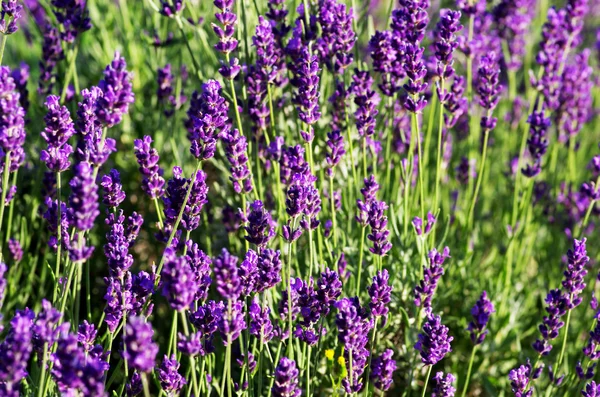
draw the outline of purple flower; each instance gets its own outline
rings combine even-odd
[[[208,290],[212,282],[210,275],[212,271],[211,267],[212,263],[212,259],[200,249],[196,243],[193,243],[190,239],[186,244],[188,249],[187,251],[186,260],[190,265],[194,273],[195,283],[197,284],[197,288],[194,300],[203,300],[207,298]]]
[[[386,202],[374,200],[371,204],[368,214],[369,220],[369,224],[371,228],[371,233],[366,236],[373,243],[373,247],[369,248],[369,249],[373,254],[383,256],[392,248],[392,244],[388,241],[390,232],[387,228],[388,220],[384,213],[388,208]]]
[[[161,6],[160,13],[167,17],[174,17],[182,10],[183,6],[183,0],[161,0]]]
[[[469,324],[468,329],[472,342],[477,345],[483,343],[488,331],[486,330],[491,314],[495,312],[494,306],[487,296],[487,292],[483,291],[479,299],[471,310],[471,312],[473,319]]]
[[[256,292],[259,293],[271,288],[281,282],[281,271],[282,267],[281,258],[281,254],[279,250],[275,251],[267,248],[260,251],[257,265],[258,271],[256,288]]]
[[[443,264],[445,259],[449,257],[450,252],[448,247],[445,247],[441,254],[436,249],[432,249],[428,254],[428,266],[424,268],[424,277],[414,289],[415,297],[414,302],[416,306],[422,306],[427,309],[431,308],[431,301],[437,287],[440,278],[444,273]]]
[[[28,100],[29,92],[27,86],[30,76],[30,68],[28,64],[22,61],[19,66],[13,69],[11,73],[11,77],[12,77],[17,90],[19,93],[19,103],[26,113],[29,108],[29,98]]]
[[[89,230],[93,227],[95,219],[99,215],[98,202],[97,186],[93,178],[93,171],[91,165],[85,162],[76,165],[74,169],[74,176],[69,184],[71,188],[71,194],[69,198],[69,215],[71,225],[81,231],[85,231]]]
[[[8,242],[8,248],[13,260],[16,262],[18,262],[22,259],[23,255],[23,250],[20,243],[17,239],[11,238]]]
[[[213,262],[213,267],[215,275],[217,290],[224,299],[231,300],[236,300],[240,295],[242,291],[242,284],[237,265],[239,259],[228,252],[224,247],[220,254]]]
[[[424,81],[427,73],[427,69],[422,58],[423,56],[424,48],[414,44],[407,44],[406,49],[405,57],[406,61],[405,70],[409,81],[402,86],[408,95],[404,103],[404,108],[408,111],[414,113],[420,113],[423,108],[427,105],[427,101],[422,95],[425,91],[427,89],[428,83]]]
[[[108,174],[103,176],[101,181],[101,185],[104,191],[103,203],[109,207],[114,208],[118,207],[121,203],[125,200],[126,196],[122,189],[122,186],[119,172],[115,169],[112,169]]]
[[[272,393],[274,397],[299,397],[302,393],[298,384],[299,374],[296,364],[293,360],[291,360],[286,357],[282,357],[279,362],[275,370],[274,376],[275,380],[272,389]]]
[[[209,353],[215,350],[212,344],[212,339],[215,332],[217,331],[219,322],[220,322],[225,310],[225,306],[223,302],[208,301],[205,305],[200,305],[196,311],[190,314],[190,321],[201,334],[205,340],[205,350]]]
[[[584,389],[584,390],[581,391],[581,394],[585,397],[599,397],[600,395],[600,385],[593,381],[592,381],[586,385]]]
[[[461,185],[467,185],[470,179],[474,179],[477,177],[477,173],[475,169],[475,162],[463,156],[460,161],[458,166],[456,168],[456,178]]]
[[[136,139],[134,142],[134,150],[139,166],[139,170],[143,177],[142,184],[142,190],[152,199],[160,198],[164,193],[164,188],[165,181],[163,177],[163,171],[158,164],[159,162],[159,155],[157,150],[151,146],[152,142],[152,138],[146,135],[141,139]]]
[[[228,307],[222,312],[222,316],[218,320],[218,328],[226,345],[228,341],[234,342],[238,338],[240,334],[246,327],[243,310],[243,303],[240,301],[228,301]]]
[[[568,299],[562,292],[560,289],[550,290],[545,300],[546,308],[548,315],[544,317],[542,324],[540,324],[539,329],[542,338],[536,340],[533,345],[534,349],[539,353],[546,356],[552,349],[550,342],[558,337],[560,328],[564,327],[564,323],[561,319],[567,311]]]
[[[533,162],[521,170],[524,175],[531,178],[537,175],[541,172],[541,166],[542,156],[546,153],[548,146],[548,142],[546,136],[548,128],[551,126],[551,122],[549,118],[544,117],[544,111],[534,111],[528,118],[528,122],[530,126],[529,136],[527,140],[527,148]]]
[[[238,132],[237,128],[223,133],[221,136],[225,145],[225,153],[230,163],[231,167],[230,169],[231,173],[230,179],[233,183],[234,191],[237,193],[248,193],[252,191],[252,177],[248,167],[247,146],[247,142],[245,137]]]
[[[10,329],[6,338],[0,345],[0,380],[0,393],[5,396],[10,397],[18,397],[20,394],[20,386],[21,380],[27,376],[27,366],[32,350],[32,321],[35,314],[31,311],[27,309],[24,311],[17,311],[10,323]]]
[[[44,348],[48,349],[52,346],[56,339],[59,331],[56,327],[60,320],[62,315],[59,311],[52,307],[52,304],[43,298],[42,303],[42,309],[36,318],[32,328],[32,337],[33,347],[36,352],[41,355],[44,351]]]
[[[427,220],[425,224],[425,228],[423,230],[423,220],[419,217],[414,217],[412,223],[415,229],[417,236],[428,235],[431,230],[436,223],[436,219],[434,215],[429,211],[427,215]]]
[[[44,119],[46,126],[41,135],[48,145],[47,150],[41,150],[40,159],[45,162],[49,170],[56,172],[60,172],[64,171],[70,166],[69,157],[73,150],[68,141],[75,132],[74,125],[69,112],[65,106],[60,106],[59,97],[50,94],[47,99],[45,105],[48,111]]]
[[[331,305],[333,305],[342,293],[342,283],[336,271],[326,268],[321,274],[316,284],[316,299],[320,306],[320,311],[322,316],[325,316],[329,313]]]
[[[501,0],[493,9],[492,13],[498,30],[498,35],[505,40],[508,46],[508,52],[509,56],[504,62],[508,70],[515,71],[520,69],[526,49],[526,35],[535,11],[535,4],[530,0]]]
[[[346,152],[344,148],[344,142],[342,134],[339,130],[335,130],[327,134],[328,139],[326,142],[328,149],[326,157],[327,167],[326,173],[330,177],[334,175],[334,169],[339,163]]]
[[[63,31],[61,34],[61,38],[68,43],[73,43],[79,34],[91,29],[92,25],[86,8],[86,1],[74,0],[52,0],[52,4],[55,8],[54,13],[59,23],[61,23],[63,27]]]
[[[273,220],[269,212],[264,207],[262,201],[256,200],[251,205],[251,210],[248,216],[248,225],[244,227],[244,228],[248,234],[244,237],[247,241],[258,246],[260,248],[265,246],[275,235],[275,229]]]
[[[418,336],[418,341],[415,345],[415,349],[420,352],[421,360],[424,365],[434,365],[443,359],[446,355],[452,351],[450,344],[454,338],[448,335],[449,329],[441,323],[441,317],[429,313],[423,327],[422,332]]]
[[[372,203],[376,201],[376,194],[379,189],[379,186],[375,180],[374,174],[364,179],[364,187],[360,191],[363,196],[363,200],[357,199],[358,212],[355,218],[364,228],[369,224],[369,213]]]
[[[153,369],[158,351],[158,347],[152,339],[154,332],[151,324],[147,323],[143,317],[132,316],[127,319],[127,323],[125,328],[123,358],[127,360],[130,368],[145,373],[149,372]]]
[[[398,57],[398,52],[395,47],[393,33],[387,30],[385,31],[376,31],[369,41],[369,45],[370,55],[373,61],[373,70],[381,74],[381,82],[379,87],[385,96],[392,96],[399,88],[393,77],[403,73],[403,71],[398,72],[396,60]],[[368,72],[360,72],[365,74]]]
[[[90,353],[93,349],[97,334],[97,331],[94,325],[89,323],[85,320],[78,326],[77,339],[78,343],[82,346],[83,350]]]
[[[130,381],[127,383],[126,388],[126,395],[127,397],[131,397],[136,396],[142,393],[143,389],[143,385],[142,383],[141,376],[138,371],[134,371]]]
[[[64,59],[64,53],[62,48],[58,30],[48,23],[43,29],[42,57],[39,63],[40,69],[40,75],[38,91],[39,95],[48,95],[53,89],[56,79],[56,66],[60,60]]]
[[[391,300],[391,295],[392,287],[389,283],[389,276],[388,271],[384,269],[383,271],[379,271],[373,278],[373,281],[368,291],[371,301],[369,305],[373,316],[379,316],[383,317],[383,324],[385,324],[389,310],[387,306]]]
[[[597,324],[593,330],[589,331],[589,336],[586,345],[582,350],[585,356],[587,356],[590,360],[595,361],[600,358],[600,325]],[[593,367],[592,369],[592,375],[593,373]],[[581,379],[584,376],[580,376]]]
[[[250,335],[256,336],[263,343],[268,343],[272,339],[275,334],[270,317],[270,308],[267,306],[261,307],[256,296],[250,306],[249,310],[250,324],[249,329]]]
[[[493,52],[489,54],[481,57],[478,73],[477,92],[479,96],[479,102],[480,106],[487,110],[486,115],[482,117],[480,124],[482,129],[493,130],[496,125],[497,119],[491,116],[492,112],[497,106],[501,89],[499,82],[500,67],[496,58],[496,54]]]
[[[97,99],[97,116],[101,123],[106,127],[111,127],[121,122],[123,115],[127,113],[129,109],[129,105],[133,103],[135,99],[133,93],[131,80],[132,76],[127,70],[127,66],[124,58],[117,51],[113,60],[105,69],[104,74],[104,79],[100,81],[99,86],[103,93],[103,95]]]
[[[281,61],[279,51],[277,51],[275,39],[274,28],[270,22],[262,16],[259,16],[259,18],[255,33],[252,39],[253,44],[256,48],[256,53],[257,57],[256,62],[256,66],[257,70],[260,74],[260,80],[265,84],[273,84],[279,72],[278,68]]]
[[[255,251],[249,249],[246,254],[242,262],[239,267],[238,272],[239,277],[241,281],[242,289],[241,294],[244,296],[249,296],[255,292],[254,290],[258,274],[258,270],[257,266],[258,262],[258,257]]]
[[[443,9],[440,13],[440,19],[436,27],[435,33],[436,39],[434,44],[435,52],[435,57],[437,61],[437,75],[443,79],[448,79],[454,74],[453,63],[453,52],[458,46],[456,39],[456,33],[464,28],[460,24],[460,19],[461,15],[460,11],[455,11],[448,9]],[[445,96],[445,92],[440,92],[438,88],[438,94],[441,98]]]
[[[300,53],[300,57],[297,61],[298,66],[292,83],[296,88],[293,98],[293,102],[296,106],[300,120],[307,125],[307,131],[301,131],[301,136],[305,142],[311,142],[314,137],[314,131],[312,126],[318,121],[321,115],[319,107],[319,68],[317,56],[311,54],[308,48],[303,48]]]
[[[178,256],[173,248],[169,247],[164,251],[165,263],[161,275],[162,293],[167,299],[172,308],[179,311],[189,309],[195,298],[198,288],[198,279],[194,271],[185,257]]]
[[[165,217],[165,225],[171,227],[175,224],[184,203],[185,199],[191,180],[182,176],[183,170],[179,167],[173,167],[173,178],[168,182],[165,196],[163,197]],[[184,230],[191,231],[196,229],[199,225],[200,217],[200,213],[203,207],[207,202],[207,198],[208,188],[206,184],[206,175],[202,170],[198,170],[185,207],[183,210],[183,215],[181,219],[181,225]]]
[[[215,80],[210,80],[202,86],[202,93],[194,92],[191,100],[190,107],[187,113],[188,117],[185,123],[188,133],[188,138],[191,142],[191,146],[190,150],[193,156],[199,160],[205,160],[213,157],[216,149],[216,140],[221,131],[225,132],[230,128],[227,114],[229,105],[219,92],[221,88],[220,84]]]
[[[393,349],[386,349],[381,355],[372,360],[372,365],[371,378],[373,381],[375,388],[382,391],[387,391],[393,383],[393,374],[397,367],[395,360],[393,358]]]
[[[163,390],[169,396],[177,396],[186,383],[185,378],[179,374],[178,370],[180,366],[179,362],[176,359],[176,355],[171,355],[170,359],[167,355],[165,355],[162,363],[157,370],[158,379]]]
[[[213,30],[219,39],[219,42],[214,46],[216,50],[224,54],[229,59],[229,54],[237,48],[238,42],[235,38],[235,26],[237,23],[237,15],[232,11],[234,6],[234,0],[214,0],[215,5],[221,12],[214,14],[218,23],[211,23]],[[234,79],[241,69],[238,62],[237,58],[233,57],[229,62],[229,65],[223,63],[219,71],[225,79]]]
[[[456,390],[453,386],[453,384],[456,380],[455,376],[448,372],[445,377],[443,372],[437,372],[434,378],[435,385],[431,397],[454,397]]]
[[[515,396],[516,397],[531,397],[533,393],[533,389],[529,385],[532,369],[531,365],[529,363],[526,365],[522,365],[518,368],[510,371],[508,377],[511,383],[511,389]]]
[[[23,7],[17,0],[8,0],[2,2],[2,8],[0,20],[0,32],[4,35],[9,35],[15,33],[18,29],[18,20],[22,17],[22,13]]]

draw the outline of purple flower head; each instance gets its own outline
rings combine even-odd
[[[143,386],[141,376],[139,372],[138,371],[134,371],[130,381],[126,384],[126,396],[129,397],[133,397],[138,395],[142,393],[143,391]]]
[[[128,361],[128,365],[135,370],[145,373],[152,371],[155,364],[156,356],[158,352],[158,347],[153,340],[154,331],[151,324],[146,322],[146,320],[142,317],[133,316],[128,318],[127,323],[125,328],[123,356]]]
[[[461,185],[467,185],[470,179],[474,179],[478,176],[475,167],[475,163],[473,159],[470,160],[466,157],[462,157],[459,164],[456,168],[456,178]]]
[[[27,86],[30,76],[30,68],[28,64],[24,62],[21,62],[20,65],[12,70],[11,75],[15,84],[16,88],[19,93],[19,103],[26,113],[29,108],[29,98],[28,100],[29,92]]]
[[[443,359],[446,355],[452,351],[450,344],[454,338],[448,335],[449,329],[441,323],[441,317],[429,313],[423,327],[422,332],[418,336],[418,341],[415,345],[415,349],[420,352],[421,360],[424,365],[434,365]]]
[[[312,125],[318,121],[321,115],[319,107],[319,66],[317,56],[311,54],[308,48],[303,48],[300,53],[300,57],[298,60],[298,66],[292,83],[296,88],[293,98],[293,102],[296,106],[300,120],[308,126],[307,131],[302,131],[301,134],[305,142],[311,142],[314,137],[314,133]]]
[[[386,349],[381,355],[373,359],[372,364],[372,371],[370,375],[376,389],[383,391],[387,391],[393,383],[393,374],[397,368],[396,362],[393,358],[393,349]]]
[[[96,341],[97,331],[94,325],[89,323],[85,320],[78,326],[77,339],[78,343],[82,346],[83,350],[87,352],[91,352],[95,346],[94,345],[95,339]]]
[[[103,176],[101,181],[101,185],[104,191],[103,203],[109,207],[114,208],[118,207],[121,203],[125,200],[126,196],[122,189],[121,179],[119,173],[116,169],[112,169],[109,173]]]
[[[371,301],[369,305],[373,316],[379,316],[383,317],[383,324],[385,324],[389,310],[387,306],[391,301],[391,295],[392,287],[389,283],[389,276],[388,271],[384,269],[376,274],[373,278],[373,281],[368,291]]]
[[[274,397],[299,397],[302,393],[298,383],[299,375],[299,371],[294,361],[289,359],[286,357],[282,357],[279,362],[275,370],[274,376],[275,380],[272,389],[272,393]]]
[[[436,39],[434,44],[435,52],[435,57],[437,61],[437,75],[443,79],[448,79],[454,74],[453,63],[453,52],[458,46],[456,39],[456,33],[463,29],[460,24],[461,12],[448,9],[442,9],[440,15],[440,19],[436,27],[435,33]],[[445,94],[438,91],[441,95]]]
[[[106,68],[104,72],[104,79],[100,81],[99,86],[104,95],[98,98],[97,107],[97,116],[100,122],[106,127],[111,127],[121,122],[123,115],[127,113],[129,109],[129,105],[133,103],[135,99],[133,93],[131,80],[132,74],[126,70],[127,66],[124,58],[117,51],[113,60]]]
[[[392,248],[392,244],[389,241],[389,235],[390,233],[387,227],[388,220],[384,214],[388,207],[386,202],[374,200],[371,204],[368,214],[369,222],[371,229],[371,233],[366,236],[373,243],[373,247],[369,248],[369,249],[373,254],[383,256]]]
[[[383,93],[388,96],[392,96],[397,91],[398,87],[389,76],[397,74],[395,69],[397,68],[396,60],[398,56],[398,52],[395,47],[393,33],[390,31],[384,30],[386,31],[376,31],[369,41],[369,45],[370,55],[373,61],[373,70],[382,75],[381,82],[379,86]]]
[[[532,164],[529,164],[521,170],[524,175],[531,178],[537,175],[541,172],[541,164],[543,155],[546,154],[548,146],[548,141],[546,137],[547,131],[551,125],[551,122],[549,118],[544,117],[544,111],[534,111],[528,118],[528,122],[530,126],[529,136],[527,140],[527,148],[532,160]]]
[[[581,240],[574,240],[573,244],[573,248],[568,250],[567,255],[567,268],[564,272],[564,277],[562,284],[565,294],[568,295],[568,310],[572,309],[576,307],[581,303],[582,299],[580,295],[585,288],[584,278],[587,274],[587,270],[586,268],[590,259],[587,255],[586,246],[586,240],[585,238]]]
[[[600,395],[600,385],[593,381],[591,381],[591,382],[587,384],[583,390],[582,389],[581,394],[585,397],[599,397]]]
[[[248,216],[248,225],[244,227],[248,234],[244,237],[247,241],[260,247],[264,247],[275,235],[275,229],[273,220],[269,212],[264,207],[262,201],[256,200],[251,205],[251,210]]]
[[[437,372],[434,378],[435,385],[432,393],[432,397],[454,397],[456,390],[453,386],[453,384],[456,380],[455,376],[448,372],[445,377],[443,372]]]
[[[237,47],[238,41],[234,38],[235,30],[235,25],[237,25],[237,17],[233,11],[234,4],[234,0],[215,0],[214,4],[221,12],[214,14],[219,24],[212,23],[212,27],[220,42],[214,46],[216,50],[224,54],[228,54],[234,51]]]
[[[568,297],[562,293],[560,289],[550,290],[545,300],[547,316],[544,316],[543,322],[539,327],[541,338],[536,340],[533,345],[534,349],[539,353],[543,355],[548,355],[552,349],[552,346],[550,342],[558,337],[560,328],[564,326],[562,318],[567,311],[568,301]]]
[[[27,309],[24,311],[17,311],[10,323],[10,329],[5,339],[0,345],[0,380],[0,392],[7,397],[16,397],[20,395],[20,386],[21,380],[27,376],[27,366],[32,350],[32,324],[34,313]]]
[[[533,393],[533,389],[529,386],[532,369],[531,365],[528,361],[527,365],[522,365],[516,369],[511,370],[509,373],[508,378],[511,384],[511,389],[515,396],[516,397],[531,397]]]
[[[272,339],[275,334],[270,317],[270,308],[267,306],[261,307],[256,296],[251,304],[249,310],[250,323],[249,330],[250,334],[257,337],[263,343],[268,343]]]
[[[375,180],[374,174],[364,179],[364,187],[360,191],[363,196],[363,200],[357,199],[358,212],[355,218],[364,228],[369,224],[369,213],[372,203],[376,201],[376,194],[379,189],[379,186]]]
[[[47,150],[42,150],[40,157],[46,164],[49,169],[54,172],[61,172],[67,169],[70,165],[68,157],[73,152],[72,148],[67,142],[75,132],[74,125],[69,112],[65,106],[60,106],[59,97],[50,94],[47,99],[45,105],[48,111],[44,119],[46,126],[41,135],[48,145]]]
[[[427,309],[431,307],[431,302],[439,281],[440,277],[444,274],[444,270],[443,266],[445,259],[449,257],[450,252],[448,247],[445,247],[441,253],[434,249],[431,250],[428,255],[428,265],[424,270],[424,277],[414,289],[415,297],[414,302],[416,306],[422,306]]]
[[[427,215],[427,220],[425,224],[425,228],[423,228],[423,220],[419,217],[414,217],[412,223],[415,229],[417,236],[428,235],[431,230],[436,223],[436,219],[434,215],[429,211]]]
[[[81,231],[85,231],[89,230],[93,227],[95,219],[99,215],[97,186],[93,178],[93,170],[90,164],[86,162],[81,162],[74,167],[74,176],[69,184],[71,188],[71,194],[69,197],[69,217],[71,225]]]
[[[236,300],[240,295],[242,291],[242,281],[239,274],[238,265],[238,258],[230,254],[224,247],[220,255],[213,260],[213,266],[217,288],[217,290],[224,299],[231,300]]]
[[[423,56],[424,48],[419,46],[416,44],[407,44],[405,56],[406,61],[405,70],[409,81],[403,86],[408,95],[404,103],[404,108],[408,111],[414,113],[420,113],[423,108],[427,105],[427,101],[423,96],[423,94],[427,88],[428,84],[424,79],[427,73],[427,69],[423,60]]]
[[[242,262],[239,267],[238,272],[239,278],[241,279],[242,289],[241,294],[244,296],[249,296],[255,292],[255,286],[257,281],[258,273],[258,256],[254,250],[249,249],[246,254]]]
[[[478,75],[477,92],[479,96],[479,102],[480,106],[487,110],[487,114],[481,118],[481,124],[482,129],[492,130],[496,127],[497,118],[491,117],[492,112],[496,107],[498,103],[500,93],[502,88],[499,83],[500,68],[494,52],[490,53],[490,54],[482,56],[479,66]]]
[[[328,139],[326,142],[328,149],[326,157],[327,167],[326,171],[329,176],[333,176],[335,167],[337,166],[346,152],[344,148],[344,142],[342,134],[339,130],[335,130],[327,134]]]
[[[152,142],[152,138],[146,135],[141,139],[136,139],[134,142],[134,150],[139,166],[139,170],[143,177],[142,184],[142,190],[152,199],[160,198],[164,193],[164,188],[165,181],[163,177],[163,171],[158,164],[159,162],[159,155],[157,150],[151,146]]]
[[[256,287],[256,292],[259,293],[271,288],[281,282],[281,271],[282,267],[280,250],[277,251],[266,248],[261,250],[259,256],[257,265],[258,269],[258,273]]]
[[[487,292],[484,290],[479,299],[470,311],[474,319],[469,324],[468,329],[472,342],[477,345],[483,343],[488,331],[486,330],[491,314],[495,312],[494,306],[487,296]]]
[[[191,180],[182,176],[183,172],[180,167],[173,167],[173,179],[169,180],[167,186],[163,200],[165,207],[165,223],[169,228],[175,224],[184,203]],[[206,174],[201,170],[197,170],[194,182],[189,195],[187,203],[183,211],[183,215],[181,219],[181,225],[184,230],[193,231],[199,226],[200,218],[200,213],[203,207],[207,202],[207,198],[208,188],[206,184]]]
[[[41,62],[39,62],[40,70],[40,75],[38,93],[42,95],[46,95],[50,94],[55,83],[57,75],[56,74],[56,67],[59,61],[65,57],[62,47],[58,29],[47,23],[43,28],[44,37],[43,37]]]
[[[59,23],[63,26],[63,30],[61,34],[61,38],[68,43],[73,43],[79,34],[89,30],[92,26],[86,6],[86,1],[82,0],[52,0],[51,3],[55,8],[54,13]]]
[[[316,283],[316,294],[315,298],[320,305],[320,311],[322,316],[325,316],[329,313],[331,305],[333,305],[342,293],[342,283],[336,271],[325,268]]]
[[[211,267],[212,263],[211,258],[202,251],[198,246],[198,245],[190,240],[186,244],[188,249],[187,250],[186,260],[190,265],[194,274],[195,281],[197,285],[195,300],[203,300],[207,298],[208,290],[212,282],[210,275],[212,271]]]
[[[92,134],[94,131],[103,128],[97,116],[98,100],[103,94],[102,90],[99,87],[93,86],[89,89],[84,89],[81,91],[82,101],[78,103],[77,116],[77,120],[75,124],[75,128],[80,135],[85,136]]]
[[[178,344],[177,346],[180,352],[186,355],[194,357],[199,355],[204,357],[207,353],[204,346],[203,336],[201,332],[197,332],[193,333],[187,337],[181,333],[178,334]]]
[[[20,243],[17,239],[11,238],[8,242],[8,248],[13,260],[16,262],[18,262],[22,259],[23,255],[23,251],[22,247]]]
[[[243,303],[240,301],[229,301],[228,306],[223,312],[222,316],[218,319],[218,327],[225,344],[229,341],[235,341],[239,336],[242,330],[246,329],[246,324],[243,309]]]
[[[165,354],[161,365],[157,370],[157,376],[162,389],[166,394],[168,396],[177,396],[186,383],[185,378],[178,372],[180,365],[174,354],[170,358]]]
[[[186,257],[182,257],[178,256],[173,248],[169,247],[165,249],[165,263],[161,275],[162,293],[167,299],[172,308],[179,311],[189,309],[195,299],[198,288],[198,279],[196,274],[192,268]]]
[[[174,17],[182,10],[183,6],[183,0],[161,0],[161,7],[160,11],[161,15],[168,17]]]
[[[22,16],[23,7],[18,0],[6,0],[2,2],[2,7],[0,19],[0,32],[4,35],[9,35],[15,33],[18,29],[18,21]]]
[[[225,153],[231,166],[230,168],[231,174],[230,179],[233,183],[234,191],[237,193],[248,193],[252,191],[252,177],[248,167],[247,146],[247,142],[245,137],[239,133],[238,129],[226,129],[221,136],[225,145]]]
[[[278,68],[281,60],[280,57],[280,52],[276,47],[274,27],[269,21],[269,20],[260,15],[255,33],[252,39],[253,44],[256,48],[256,56],[257,54],[256,64],[257,70],[260,74],[260,80],[265,84],[273,84],[278,74]]]
[[[213,157],[216,149],[216,139],[223,129],[229,129],[229,120],[227,115],[229,106],[227,102],[220,94],[221,86],[216,80],[210,80],[202,86],[202,93],[194,92],[191,100],[190,107],[187,113],[188,117],[185,123],[188,133],[188,138],[191,142],[191,146],[190,150],[193,156],[199,160],[205,160]]]
[[[56,340],[59,331],[56,327],[60,320],[62,315],[59,311],[55,309],[49,301],[42,299],[42,309],[36,318],[32,328],[32,336],[33,348],[39,355],[43,354],[44,348],[48,350]]]

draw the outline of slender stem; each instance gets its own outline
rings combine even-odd
[[[481,162],[478,175],[477,176],[477,180],[472,200],[470,205],[468,218],[467,223],[467,230],[470,231],[471,229],[473,219],[474,211],[480,188],[483,177],[484,170],[487,154],[487,149],[489,137],[489,129],[486,128],[484,131],[484,141]]]
[[[2,63],[3,58],[6,42],[8,37],[6,34],[2,34],[2,38],[0,40],[0,66]],[[9,22],[10,21],[7,21],[7,25]]]
[[[10,226],[12,225],[14,210],[13,200],[11,200],[8,206],[9,207],[9,211],[7,225],[9,232],[6,233],[5,239],[4,240],[7,244],[10,238]],[[12,187],[17,185],[17,178],[18,170],[13,173],[13,175],[11,183]]]
[[[423,389],[422,396],[423,397],[425,397],[427,388],[431,373],[432,369],[432,368],[431,364],[428,368],[426,377]]]
[[[9,175],[10,171],[11,157],[12,152],[8,151],[5,155],[5,161],[3,173],[2,178],[2,189],[0,207],[0,231],[2,231],[4,214],[5,208],[5,204],[7,195]],[[2,256],[2,248],[3,244],[0,241],[0,260]]]
[[[369,375],[371,369],[371,365],[372,359],[373,354],[370,354],[368,358],[368,363],[365,372],[366,385],[365,388],[366,395],[368,395],[369,391],[370,376]],[[377,332],[378,321],[379,317],[375,315],[375,318],[372,337],[371,342],[371,351],[373,351],[375,347],[375,343]]]
[[[479,345],[474,345],[472,351],[469,363],[465,382],[461,396],[465,397],[468,389],[473,364],[476,353],[477,347]]]
[[[39,380],[38,385],[39,385],[38,390],[37,397],[44,397],[45,395],[45,390],[44,390],[46,375],[46,371],[48,355],[47,352],[48,348],[48,344],[49,343],[45,342],[43,347],[42,358],[41,371]]]
[[[155,197],[153,200],[157,214],[159,225],[159,226],[162,231],[163,227],[163,222],[161,213],[160,206],[158,202],[158,198]]]
[[[145,397],[149,397],[151,396],[150,394],[149,385],[146,374],[142,372],[141,377],[143,387],[144,395]]]
[[[333,171],[329,178],[330,201],[331,211],[332,224],[333,246],[337,246],[337,230],[336,223],[337,225],[336,216],[336,212],[334,200],[333,179]]]
[[[292,252],[293,244],[290,242],[288,245],[287,271],[288,280],[287,285],[288,287],[287,292],[288,314],[288,330],[289,334],[288,337],[288,341],[287,354],[289,358],[293,360],[293,355],[292,332],[292,304],[291,281],[291,268]],[[292,234],[295,227],[296,222],[296,218],[294,218],[291,223],[292,225]]]
[[[413,113],[412,119],[413,119],[415,137],[417,141],[418,159],[418,177],[420,198],[421,218],[425,220],[425,207],[423,174],[422,155],[421,141],[420,134],[420,130],[418,120],[417,113]]]
[[[62,224],[61,191],[61,173],[57,171],[56,176],[57,198],[57,209],[58,213],[57,230],[57,237],[58,241],[56,257],[55,276],[56,279],[60,278],[60,268],[62,252]],[[58,289],[58,283],[53,290],[53,302],[55,302],[57,297]]]
[[[192,381],[193,386],[195,395],[199,397],[199,389],[196,374],[196,364],[195,357],[193,356],[189,356],[190,365],[191,369]],[[187,319],[184,312],[182,311],[179,313],[181,314],[184,333],[186,337],[189,336],[189,330],[187,322]]]
[[[69,50],[70,55],[69,56],[69,66],[65,78],[60,98],[60,104],[64,104],[68,90],[68,86],[75,71],[75,63],[78,51],[77,46]]]
[[[363,260],[364,244],[366,231],[366,227],[364,226],[362,227],[360,245],[359,251],[359,255],[358,270],[356,278],[356,296],[360,295],[361,282],[362,264]]]
[[[470,104],[472,97],[472,82],[473,78],[472,69],[472,61],[473,63],[472,55],[468,55],[467,58],[467,97]],[[470,13],[469,18],[468,45],[471,45],[473,39],[474,25],[474,15]],[[473,1],[469,1],[470,6],[472,2]]]
[[[439,188],[441,176],[441,160],[443,147],[442,138],[443,132],[444,110],[444,101],[439,97],[440,107],[439,105],[440,112],[439,116],[438,133],[438,143],[436,165],[435,188],[434,203],[433,210],[437,211],[439,199]],[[441,88],[440,93],[444,96],[445,84],[445,80],[442,76],[441,81]]]
[[[559,371],[563,360],[567,342],[570,323],[571,318],[572,310],[569,310],[567,314],[567,318],[565,323],[563,340],[561,350],[555,368],[556,371]],[[572,295],[571,298],[572,300]]]

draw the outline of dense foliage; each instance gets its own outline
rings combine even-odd
[[[600,309],[595,293],[600,275],[597,265],[600,186],[599,112],[600,106],[600,7],[593,1],[497,0],[493,1],[359,0],[3,0],[0,18],[0,396],[297,396],[301,395],[480,396],[600,396]]]

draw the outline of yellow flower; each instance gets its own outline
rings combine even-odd
[[[328,361],[333,361],[334,355],[334,350],[332,349],[328,349],[325,351],[325,355]]]
[[[345,367],[345,360],[343,356],[339,356],[337,361],[340,366]]]

